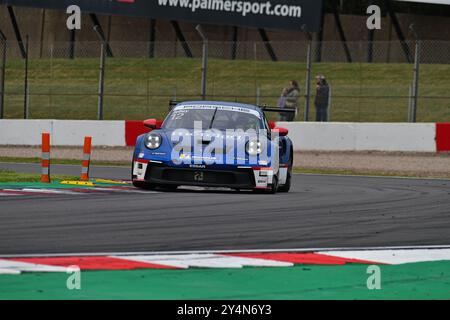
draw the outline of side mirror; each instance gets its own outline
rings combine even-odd
[[[156,119],[146,119],[148,120],[144,120],[143,123],[144,127],[146,127],[153,130],[156,129],[160,129],[162,124],[161,121],[157,121]]]
[[[289,131],[288,129],[280,127],[277,127],[272,130],[277,131],[280,137],[283,137],[288,135]]]

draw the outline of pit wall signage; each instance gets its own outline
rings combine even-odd
[[[83,13],[113,14],[159,19],[183,21],[208,24],[216,24],[236,26],[316,32],[320,30],[321,24],[321,16],[323,5],[323,0],[150,0],[28,0],[0,0],[0,4],[29,7],[66,10],[69,6],[78,5]]]

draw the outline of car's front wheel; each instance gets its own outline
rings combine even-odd
[[[289,191],[291,187],[291,183],[292,169],[290,168],[287,173],[286,183],[278,188],[278,191],[281,192],[289,192]]]
[[[163,190],[168,191],[175,191],[178,187],[178,185],[172,185],[168,184],[166,185],[162,185],[159,187]]]
[[[285,184],[279,187],[278,190],[279,192],[283,192],[285,193],[290,191],[291,185],[292,175],[293,163],[292,150],[291,152],[291,156],[287,172],[287,176]]]
[[[272,194],[276,194],[278,190],[279,186],[278,179],[279,178],[275,175],[274,174],[272,184],[270,189],[268,189],[268,193]]]
[[[142,181],[133,181],[132,183],[134,187],[147,190],[154,190],[156,187],[156,185],[152,184]]]

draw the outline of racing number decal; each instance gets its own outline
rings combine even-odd
[[[194,181],[198,181],[200,182],[204,180],[204,176],[203,172],[196,171],[194,174]]]

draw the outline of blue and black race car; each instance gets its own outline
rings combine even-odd
[[[152,189],[156,188],[175,189],[179,186],[225,187],[237,190],[259,190],[270,193],[288,192],[290,188],[293,162],[293,148],[291,140],[287,136],[288,130],[270,125],[263,112],[268,111],[285,112],[289,110],[275,108],[261,107],[247,104],[210,101],[194,101],[175,104],[162,124],[154,119],[145,120],[143,125],[153,130],[137,138],[136,145],[133,156],[132,175],[133,185],[139,188]]]

